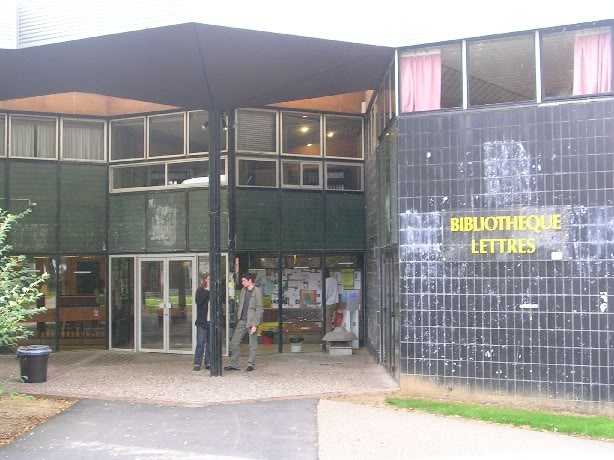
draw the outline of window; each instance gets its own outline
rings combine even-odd
[[[208,112],[204,111],[194,111],[188,113],[188,118],[189,154],[198,153],[209,153],[209,137]],[[228,130],[221,128],[220,147],[220,151],[227,151],[227,140]]]
[[[6,115],[0,114],[0,156],[5,156],[6,148]]]
[[[282,153],[296,155],[321,156],[321,142],[320,115],[298,113],[282,112]]]
[[[110,123],[111,137],[111,160],[144,159],[145,143],[145,118],[140,118],[113,120]]]
[[[468,68],[469,100],[470,105],[481,105],[535,100],[535,60],[534,39],[533,35],[474,42],[468,43]]]
[[[148,158],[183,155],[185,154],[184,137],[184,120],[185,116],[182,112],[178,114],[172,114],[151,116],[148,118],[149,122],[148,131],[149,136],[148,153]]]
[[[357,191],[362,190],[362,166],[353,164],[327,163],[326,166],[326,190],[344,190]]]
[[[57,288],[56,277],[58,265],[58,260],[54,258],[35,256],[26,256],[25,263],[30,271],[38,275],[45,273],[49,275],[46,281],[39,286],[39,290],[42,295],[38,297],[35,303],[37,307],[46,307],[46,311],[35,315],[27,319],[23,324],[32,334],[30,338],[20,344],[26,345],[31,344],[46,344],[53,348],[55,347],[56,337],[56,303],[58,290]]]
[[[301,166],[300,161],[282,161],[282,186],[287,187],[300,187],[301,183]]]
[[[126,167],[115,167],[111,168],[112,180],[112,189],[117,190],[133,188],[165,186],[165,164],[157,164],[155,165],[142,165]]]
[[[612,73],[612,60],[611,31],[608,27],[576,31],[547,34],[542,37],[543,83],[544,97],[549,98],[607,93],[611,91]]]
[[[135,296],[135,279],[134,258],[130,257],[115,257],[111,256],[110,260],[111,268],[111,277],[109,301],[112,325],[111,342],[111,348],[134,349],[134,344]]]
[[[313,163],[301,162],[301,168],[302,186],[305,187],[321,188],[321,163]]]
[[[57,158],[56,149],[56,136],[57,130],[56,125],[57,121],[55,118],[41,117],[29,117],[11,116],[11,128],[10,153],[11,157],[43,158],[53,159]]]
[[[402,54],[399,59],[399,83],[401,95],[400,112],[415,112],[448,108],[461,107],[463,94],[462,85],[462,53],[460,44],[454,44],[431,49],[418,50]]]
[[[105,122],[101,121],[62,119],[62,148],[61,155],[63,159],[69,159],[95,161],[105,161]]]
[[[397,103],[397,98],[395,85],[394,70],[394,63],[389,71],[390,81],[391,103],[391,118],[392,118],[396,116]]]
[[[177,185],[208,186],[209,182],[209,160],[201,160],[199,161],[169,163],[167,167],[167,185]],[[220,167],[220,177],[221,185],[226,185],[226,175],[225,170],[226,161],[222,157]]]
[[[244,158],[237,160],[238,167],[237,168],[237,185],[244,186],[269,187],[277,187],[277,160],[253,160]]]
[[[236,143],[237,151],[245,152],[266,153],[277,153],[277,113],[274,111],[242,109],[236,111],[236,122],[237,128],[236,133]]]
[[[282,160],[282,186],[284,187],[321,188],[321,163],[290,160]]]
[[[107,270],[106,257],[96,256],[66,256],[60,258],[60,279],[61,291],[58,299],[60,319],[63,334],[62,342],[76,348],[105,347],[107,285],[106,280]],[[79,308],[79,315],[74,315],[75,308]]]
[[[197,186],[208,186],[209,182],[209,160],[200,160],[198,161],[185,161],[151,164],[142,164],[131,166],[116,166],[111,168],[112,190],[122,190],[138,188],[156,187]],[[220,179],[222,185],[226,185],[226,163],[225,158],[221,158]]]
[[[362,118],[335,116],[327,115],[325,119],[326,127],[326,157],[355,158],[362,158]]]
[[[384,117],[384,124],[383,122],[384,130],[387,123],[390,118],[390,84],[389,73],[387,72],[384,78],[383,84],[380,90],[381,100],[382,98],[382,106]]]

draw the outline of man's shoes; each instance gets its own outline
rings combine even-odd
[[[222,369],[225,371],[238,371],[241,369],[234,367],[230,366],[226,366]]]
[[[248,365],[248,367],[246,369],[247,372],[250,372],[255,370],[255,367],[251,365]]]
[[[206,370],[210,369],[210,365],[205,365],[205,369],[208,369]]]
[[[195,371],[199,371],[201,370],[201,366],[199,365],[194,365],[194,366],[193,370]]]

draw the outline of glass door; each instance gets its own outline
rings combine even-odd
[[[166,324],[168,321],[168,313],[167,292],[168,285],[166,277],[165,264],[165,259],[141,259],[139,268],[140,274],[140,316],[139,320],[140,326],[140,349],[164,351],[166,348]]]
[[[139,349],[145,351],[176,352],[190,353],[193,349],[193,318],[194,306],[193,302],[194,290],[194,257],[163,257],[161,258],[143,258],[139,259],[140,281],[140,290],[139,303],[140,307],[139,328]]]
[[[168,280],[169,292],[168,303],[169,307],[168,316],[168,347],[169,351],[177,351],[192,352],[193,310],[193,296],[194,292],[193,259],[191,258],[168,259]]]

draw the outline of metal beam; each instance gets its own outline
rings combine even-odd
[[[209,206],[210,240],[209,260],[210,264],[210,307],[211,311],[210,318],[210,353],[211,359],[210,376],[221,376],[223,372],[222,359],[222,296],[226,285],[222,285],[223,275],[221,271],[220,217],[220,199],[221,195],[220,178],[220,148],[221,112],[216,109],[209,109],[208,114],[209,148]]]

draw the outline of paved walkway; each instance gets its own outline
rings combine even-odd
[[[317,458],[317,427],[316,420],[317,400],[274,401],[199,408],[174,407],[85,400],[77,403],[70,409],[36,428],[29,434],[0,450],[0,459],[27,460],[106,459],[110,458],[159,460],[174,459],[194,460],[201,459],[275,459],[284,458],[312,460]]]
[[[84,400],[38,427],[12,444],[0,449],[0,459],[22,460],[106,459],[110,458],[159,460],[176,459],[198,460],[225,459],[354,459],[486,460],[494,458],[504,460],[575,460],[579,458],[614,459],[614,443],[593,441],[552,433],[544,433],[497,425],[327,400],[302,399],[282,401],[264,401],[194,408]]]
[[[50,358],[47,383],[34,384],[18,383],[19,365],[14,356],[0,356],[0,380],[9,381],[16,390],[27,393],[80,398],[111,400],[123,399],[128,401],[191,406],[201,406],[213,403],[329,395],[398,390],[398,386],[382,367],[376,364],[363,349],[351,356],[333,357],[321,352],[309,353],[290,353],[257,356],[255,372],[226,372],[223,377],[210,377],[208,371],[193,372],[192,355],[177,355],[107,351],[68,352],[54,353]]]
[[[487,460],[493,459],[502,460],[576,460],[583,458],[606,460],[614,458],[614,442],[602,442],[583,439],[561,434],[534,431],[500,425],[387,408],[372,407],[332,401],[320,401],[318,409],[319,446],[320,460],[345,459],[372,459]]]

